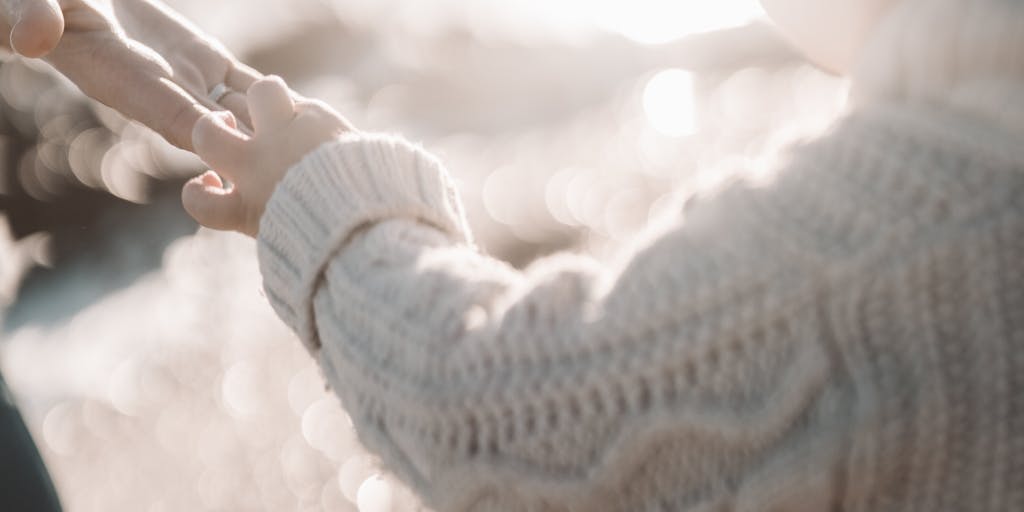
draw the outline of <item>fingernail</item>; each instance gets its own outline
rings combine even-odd
[[[233,114],[229,111],[217,111],[212,113],[213,114],[217,123],[230,127],[235,125],[236,120]]]

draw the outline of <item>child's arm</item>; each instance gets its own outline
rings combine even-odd
[[[226,193],[212,174],[187,185],[184,204],[205,225],[258,235],[260,264],[268,297],[281,317],[298,332],[346,407],[364,443],[439,510],[496,509],[642,510],[660,503],[671,509],[698,505],[787,510],[798,504],[814,510],[827,508],[838,452],[849,418],[829,371],[829,361],[816,327],[814,296],[805,273],[794,273],[792,259],[757,250],[777,242],[748,211],[744,190],[721,196],[717,208],[661,235],[635,254],[622,272],[612,272],[581,256],[555,256],[522,273],[479,253],[472,244],[457,195],[444,168],[435,158],[398,138],[351,133],[344,121],[319,105],[293,104],[283,83],[271,80],[258,82],[249,93],[255,134],[250,140],[213,117],[196,126],[195,143],[199,155],[236,185]]]
[[[183,206],[201,224],[214,229],[238,231],[256,237],[263,210],[274,188],[291,165],[318,145],[352,129],[351,125],[328,106],[319,101],[303,99],[291,91],[278,76],[269,76],[253,83],[246,93],[254,134],[251,138],[237,130],[235,118],[229,111],[214,112],[201,119],[193,128],[193,143],[197,154],[217,172],[208,172],[189,181],[183,189]],[[231,188],[226,188],[218,173],[231,181]]]

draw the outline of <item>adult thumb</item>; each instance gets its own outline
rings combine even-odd
[[[6,3],[6,14],[11,25],[10,46],[17,53],[25,57],[38,58],[46,55],[56,47],[63,34],[65,23],[62,11],[56,0],[20,0]]]
[[[213,170],[207,172],[187,182],[184,186],[182,192],[182,202],[185,209],[198,223],[206,227],[219,230],[243,230],[245,226],[245,214],[242,200],[236,189],[225,189],[223,183]]]

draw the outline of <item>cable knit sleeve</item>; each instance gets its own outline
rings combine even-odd
[[[829,358],[816,315],[813,266],[794,264],[795,254],[777,255],[763,249],[786,244],[762,228],[748,189],[736,188],[643,243],[616,271],[581,256],[558,255],[540,260],[523,273],[484,255],[474,247],[451,179],[437,159],[397,137],[357,134],[319,147],[289,172],[270,200],[260,228],[259,257],[267,294],[278,314],[299,333],[351,416],[362,441],[438,510],[585,510],[716,509],[727,504],[735,509],[822,510],[831,498],[847,391],[830,381]]]

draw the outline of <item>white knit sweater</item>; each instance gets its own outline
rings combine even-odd
[[[260,226],[259,255],[267,295],[280,316],[300,334],[351,416],[363,442],[437,510],[1024,511],[1024,2],[1012,0],[908,0],[888,18],[854,83],[855,108],[819,140],[794,148],[770,185],[737,184],[685,212],[671,228],[645,239],[626,266],[612,271],[578,255],[553,255],[521,273],[480,253],[473,245],[457,195],[440,161],[399,138],[355,133],[320,147],[289,172],[271,199]]]

